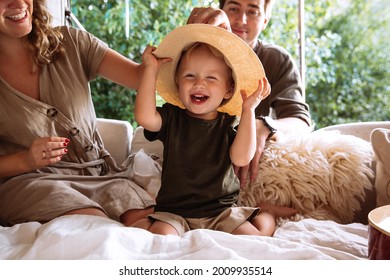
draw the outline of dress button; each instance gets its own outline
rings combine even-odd
[[[89,145],[85,147],[85,151],[87,152],[92,150],[93,148],[93,146],[91,145]]]
[[[47,110],[47,116],[53,118],[58,114],[58,110],[54,108],[51,108]]]
[[[70,130],[69,132],[71,136],[75,136],[79,134],[79,129],[75,127],[71,129]]]

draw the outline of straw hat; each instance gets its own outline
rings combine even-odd
[[[160,58],[165,57],[170,57],[173,61],[162,65],[159,72],[157,82],[157,91],[165,101],[174,105],[185,108],[178,96],[178,90],[175,79],[176,66],[183,50],[190,45],[197,42],[207,43],[220,51],[224,56],[229,65],[232,69],[235,85],[234,94],[228,102],[218,108],[218,111],[227,113],[231,115],[240,115],[242,107],[242,98],[239,90],[244,89],[249,95],[256,91],[258,85],[258,81],[265,76],[264,70],[260,60],[249,45],[236,35],[222,28],[213,26],[208,24],[188,24],[175,29],[166,36],[154,52],[155,56]]]

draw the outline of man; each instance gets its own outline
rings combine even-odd
[[[205,8],[194,8],[188,20],[188,23],[206,23],[222,27],[226,29],[230,30],[246,42],[255,51],[262,63],[267,77],[271,86],[271,94],[259,104],[256,110],[257,122],[257,151],[250,165],[236,171],[242,186],[246,185],[247,176],[249,171],[251,181],[256,178],[258,170],[258,164],[266,143],[267,139],[274,139],[278,134],[275,132],[285,132],[294,131],[298,133],[305,133],[311,131],[311,122],[309,110],[309,106],[305,103],[302,94],[302,84],[298,68],[291,56],[286,50],[279,46],[270,44],[259,39],[259,35],[267,26],[270,20],[272,8],[273,0],[221,0],[219,10],[211,7]]]

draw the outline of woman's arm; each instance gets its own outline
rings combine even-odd
[[[62,156],[66,154],[68,150],[66,148],[69,142],[68,138],[56,137],[46,137],[35,140],[28,151],[19,152],[14,154],[0,156],[0,178],[5,178],[15,176],[35,170],[55,163],[61,160]]]
[[[111,49],[108,49],[102,60],[98,69],[98,75],[99,75],[120,85],[132,89],[138,89],[140,82],[142,74],[142,66],[138,63],[137,63],[115,51]]]

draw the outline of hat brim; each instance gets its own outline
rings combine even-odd
[[[213,26],[208,24],[189,24],[177,28],[170,32],[163,40],[154,52],[155,56],[160,58],[165,57],[171,57],[173,61],[162,65],[159,71],[156,87],[158,92],[165,101],[174,105],[185,108],[178,96],[178,89],[175,80],[175,72],[177,63],[184,48],[192,44],[198,42],[209,44],[221,52],[232,69],[235,82],[235,87],[234,94],[228,102],[218,108],[218,111],[227,113],[231,115],[241,115],[242,105],[242,98],[240,94],[240,90],[245,90],[249,95],[255,92],[258,87],[258,81],[265,76],[263,67],[258,57],[249,45],[238,36],[222,28]]]

